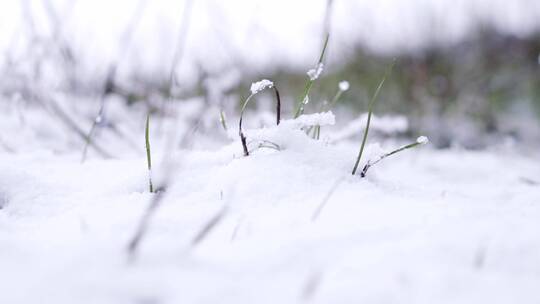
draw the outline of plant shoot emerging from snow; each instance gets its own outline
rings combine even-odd
[[[315,69],[309,70],[307,74],[309,77],[302,95],[298,103],[294,116],[296,118],[301,115],[304,111],[305,101],[310,99],[307,99],[312,86],[314,82],[320,75],[322,73],[324,56],[328,45],[330,35],[328,33],[325,38],[321,52]]]
[[[426,136],[421,136],[417,138],[415,142],[406,145],[392,151],[384,154],[380,156],[374,161],[369,160],[365,166],[364,167],[361,173],[361,177],[365,177],[370,167],[376,164],[385,158],[405,150],[417,147],[418,146],[426,144],[430,141],[429,140]]]
[[[148,171],[149,177],[148,175],[149,185],[149,192],[152,193],[154,192],[152,180],[152,165],[151,156],[150,141],[149,137],[150,117],[150,113],[148,113],[146,118],[145,131],[145,142],[147,161],[147,165]]]
[[[368,117],[365,128],[360,149],[355,163],[352,171],[352,175],[355,175],[363,153],[369,130],[370,123],[374,105],[380,92],[380,91],[384,84],[386,79],[391,72],[395,63],[395,59],[385,72],[383,77],[377,87],[374,94],[371,99],[368,105]]]
[[[247,141],[246,137],[243,132],[242,126],[243,120],[243,115],[246,108],[249,102],[255,95],[264,90],[268,88],[273,88],[275,93],[276,101],[276,125],[279,125],[281,117],[281,101],[279,92],[277,88],[272,81],[265,79],[261,80],[261,81],[253,83],[252,84],[250,89],[251,93],[242,105],[239,122],[239,134],[244,154],[244,156],[249,156],[249,151],[247,145]]]

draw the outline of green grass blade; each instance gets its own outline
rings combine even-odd
[[[151,153],[149,135],[150,117],[150,113],[148,113],[146,118],[145,133],[146,157],[147,155],[147,164],[149,176],[149,188],[150,194],[154,192],[152,180],[152,170]]]
[[[228,129],[227,125],[224,111],[221,108],[220,113],[220,122],[223,128],[227,133]]]
[[[368,116],[366,126],[364,132],[362,141],[360,149],[357,157],[352,171],[352,175],[355,175],[359,165],[363,152],[367,138],[373,110],[373,107],[382,88],[388,76],[392,70],[395,64],[395,59],[389,67],[388,67],[383,76],[377,87],[375,92],[372,97],[368,105]]]
[[[364,167],[361,173],[361,177],[365,177],[370,167],[376,164],[382,160],[390,156],[405,150],[411,149],[421,145],[427,144],[428,140],[427,137],[421,136],[414,142],[403,146],[390,152],[386,153],[381,156],[375,161],[374,162],[368,161],[368,162]]]
[[[304,90],[302,96],[299,101],[295,111],[294,118],[296,118],[302,114],[303,114],[304,106],[304,101],[309,94],[315,80],[312,80],[310,77],[307,82]],[[319,59],[317,63],[317,67],[323,62],[326,51],[328,44],[330,35],[327,32],[325,39],[321,53]]]

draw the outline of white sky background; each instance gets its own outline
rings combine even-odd
[[[231,1],[209,0],[193,0],[193,4],[183,60],[177,72],[184,81],[195,81],[193,76],[200,65],[209,71],[219,71],[237,65],[249,68],[260,73],[277,66],[301,69],[311,68],[320,49],[326,0],[239,0]],[[463,39],[478,22],[491,24],[503,32],[525,36],[540,27],[540,0],[407,0],[334,0],[332,19],[332,34],[329,53],[331,62],[342,58],[356,45],[363,45],[377,52],[392,52],[414,51],[429,43],[451,43]],[[49,0],[62,23],[61,37],[69,41],[90,72],[103,72],[111,62],[120,56],[123,36],[138,7],[142,7],[140,22],[135,26],[130,47],[121,60],[120,71],[127,74],[133,71],[166,77],[170,68],[186,1],[177,0]],[[46,0],[0,0],[0,64],[9,58],[22,62],[33,53],[28,51],[30,38],[29,14],[39,37],[51,36],[51,22],[46,10]],[[23,9],[26,2],[28,9]]]

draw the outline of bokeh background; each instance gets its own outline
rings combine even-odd
[[[230,1],[208,0],[7,0],[0,3],[0,93],[4,102],[20,100],[29,105],[41,98],[61,95],[76,107],[85,107],[111,96],[129,106],[144,104],[151,106],[171,98],[178,102],[194,97],[202,97],[206,103],[229,113],[237,113],[240,101],[248,94],[250,84],[263,78],[272,79],[279,87],[284,97],[284,113],[291,113],[303,90],[307,71],[316,64],[327,31],[331,33],[324,72],[314,88],[306,112],[316,112],[323,101],[331,99],[340,81],[347,80],[352,85],[335,110],[343,122],[352,119],[366,111],[368,101],[388,65],[395,59],[397,63],[380,96],[375,112],[380,115],[386,113],[401,114],[409,119],[409,135],[428,134],[436,147],[443,148],[458,145],[472,150],[507,141],[529,144],[539,143],[540,136],[540,0],[408,0],[332,0],[240,0]],[[263,101],[253,107],[264,111],[272,107]],[[89,111],[87,117],[90,122],[94,117]]]

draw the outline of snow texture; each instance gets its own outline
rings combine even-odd
[[[168,171],[170,182],[134,260],[126,255],[126,245],[155,195],[148,192],[148,174],[144,152],[144,106],[138,112],[110,99],[108,119],[114,119],[119,130],[129,130],[135,147],[99,131],[95,140],[112,151],[121,152],[116,159],[101,159],[91,152],[86,163],[80,164],[80,147],[83,142],[40,107],[28,107],[22,116],[12,103],[0,103],[5,119],[0,120],[5,146],[0,149],[0,303],[110,304],[127,303],[386,303],[539,303],[540,269],[540,164],[536,154],[527,155],[522,147],[481,151],[433,150],[424,145],[411,153],[404,151],[371,168],[366,178],[350,175],[359,146],[359,140],[315,141],[301,128],[320,124],[332,139],[341,131],[331,131],[335,118],[331,112],[308,115],[267,127],[245,130],[251,154],[245,158],[238,138],[213,148],[182,149],[165,158],[166,145],[157,128],[151,128],[155,186]],[[163,121],[163,130],[189,129],[185,122],[205,104],[201,98],[182,102],[174,118]],[[404,142],[384,141],[367,145],[360,166]],[[201,241],[193,243],[200,231],[223,209],[223,216]],[[209,120],[220,128],[213,109]],[[200,133],[196,140],[213,142]],[[376,131],[369,137],[369,143],[376,142]],[[58,105],[67,109],[69,98]],[[381,117],[373,117],[374,126]]]
[[[108,161],[93,160],[83,165],[54,155],[1,155],[0,188],[6,203],[0,214],[0,265],[1,303],[254,303],[298,303],[307,299],[315,303],[450,303],[501,303],[535,303],[539,302],[540,268],[540,198],[537,186],[520,182],[522,177],[540,181],[540,167],[535,160],[504,153],[420,150],[413,153],[404,153],[373,168],[366,179],[350,176],[349,170],[358,147],[354,145],[328,147],[308,139],[299,143],[293,139],[284,151],[268,153],[259,149],[249,157],[242,157],[238,142],[214,152],[192,152],[185,154],[182,168],[174,173],[174,181],[156,215],[136,260],[130,262],[125,253],[126,243],[152,197],[147,190],[144,158]],[[199,245],[193,246],[190,242],[198,232],[224,205],[228,206],[226,215]],[[317,220],[311,220],[314,211],[333,187],[334,181],[345,177],[329,199]],[[513,163],[500,175],[500,164]]]

